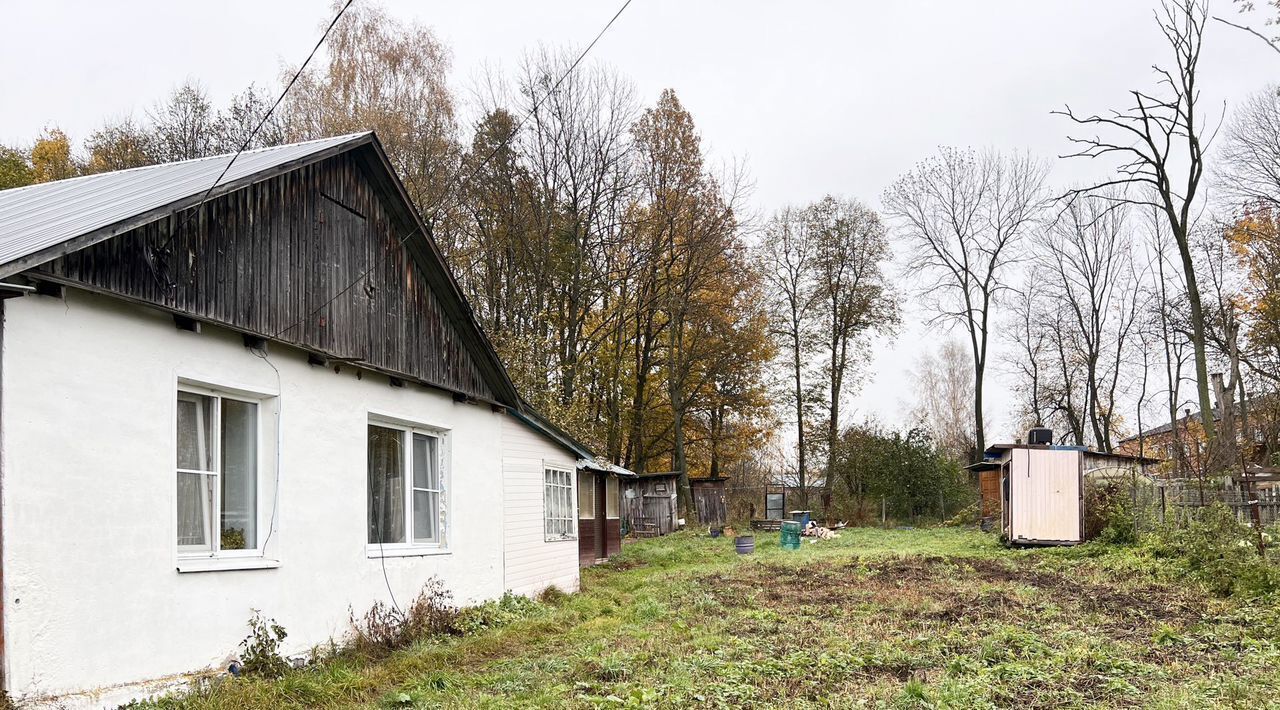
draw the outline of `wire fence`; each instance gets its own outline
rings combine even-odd
[[[1179,522],[1186,519],[1198,509],[1217,503],[1223,504],[1230,508],[1241,524],[1252,524],[1255,504],[1262,526],[1268,526],[1280,521],[1280,488],[1267,488],[1252,493],[1243,487],[1231,484],[1211,484],[1201,485],[1195,481],[1165,481],[1160,487],[1160,520],[1168,522]]]
[[[793,510],[809,510],[815,520],[833,522],[839,521],[854,525],[875,525],[933,523],[944,521],[966,509],[973,509],[975,522],[979,499],[976,488],[961,491],[943,490],[913,496],[899,495],[849,495],[842,490],[830,491],[822,486],[758,485],[727,485],[725,489],[728,520],[740,522],[791,519]]]

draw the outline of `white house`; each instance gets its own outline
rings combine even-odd
[[[0,192],[0,643],[3,687],[15,701],[59,699],[98,706],[190,672],[223,670],[246,634],[251,609],[275,619],[288,630],[288,652],[299,652],[346,634],[350,610],[360,614],[376,601],[406,605],[434,575],[464,604],[496,597],[508,589],[532,595],[547,587],[578,588],[575,469],[590,452],[541,421],[520,399],[373,134],[367,133],[242,153],[206,197],[231,156],[133,169]]]

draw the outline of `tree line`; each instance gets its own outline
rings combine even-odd
[[[1240,467],[1242,456],[1271,464],[1280,452],[1280,341],[1274,316],[1280,249],[1275,210],[1280,206],[1280,88],[1270,85],[1229,111],[1201,105],[1201,58],[1206,32],[1223,32],[1253,43],[1242,25],[1213,16],[1208,0],[1167,0],[1156,5],[1155,22],[1169,53],[1154,65],[1153,85],[1134,89],[1111,109],[1081,112],[1068,105],[1058,112],[1078,134],[1070,138],[1074,150],[1060,158],[1096,160],[1108,171],[1099,181],[1055,191],[1045,185],[1046,165],[1027,157],[945,149],[898,180],[885,194],[886,209],[912,252],[922,297],[938,320],[958,324],[969,341],[972,386],[954,387],[955,352],[943,352],[925,369],[922,414],[936,433],[955,429],[956,394],[967,390],[971,417],[964,436],[975,459],[985,444],[982,397],[988,343],[993,332],[1010,345],[1003,366],[1016,389],[1020,426],[1051,425],[1061,442],[1135,454],[1146,446],[1136,435],[1155,424],[1172,423],[1173,445],[1142,452],[1171,460],[1170,467],[1186,476]],[[1152,408],[1160,411],[1156,423],[1143,418]]]
[[[1065,441],[1111,451],[1143,425],[1143,410],[1158,401],[1171,421],[1195,404],[1204,437],[1280,439],[1264,404],[1280,387],[1279,269],[1280,97],[1271,87],[1238,107],[1220,132],[1198,102],[1199,52],[1212,17],[1204,0],[1166,0],[1156,15],[1174,61],[1112,112],[1060,111],[1067,123],[1085,129],[1072,158],[1123,158],[1110,178],[1056,192],[1048,183],[1049,163],[1026,153],[943,147],[891,182],[877,207],[836,193],[757,218],[748,203],[750,178],[740,166],[708,156],[693,116],[672,89],[645,103],[629,79],[602,62],[574,66],[574,52],[539,46],[510,70],[488,68],[474,80],[465,101],[450,88],[450,50],[428,27],[394,19],[375,4],[357,4],[334,27],[322,62],[304,73],[255,135],[276,92],[253,85],[216,107],[198,82],[189,81],[135,117],[111,118],[78,143],[52,125],[26,146],[0,147],[0,188],[374,129],[521,392],[539,409],[611,460],[633,469],[714,475],[744,471],[785,449],[771,469],[802,492],[821,491],[825,503],[872,495],[886,479],[869,474],[859,449],[897,451],[917,462],[975,460],[988,444],[985,392],[993,371],[1012,376],[1022,425],[1050,424]],[[918,365],[915,423],[896,433],[871,422],[850,426],[847,400],[863,379],[871,342],[896,333],[903,299],[913,298],[938,326],[960,335]],[[935,466],[928,475],[902,472],[898,487],[923,476],[953,490],[954,469]],[[996,338],[1012,346],[1005,361],[991,360]],[[891,273],[895,251],[904,258],[907,277]],[[794,425],[794,442],[778,434],[783,425]]]
[[[792,356],[795,403],[802,419],[821,411],[820,436],[827,451],[840,436],[840,398],[851,389],[867,334],[886,331],[894,320],[894,300],[882,264],[889,256],[885,227],[876,213],[858,201],[832,196],[761,223],[746,204],[750,178],[740,166],[708,157],[693,116],[672,89],[644,104],[631,81],[606,64],[586,62],[572,71],[574,52],[539,46],[510,71],[488,69],[476,80],[466,103],[450,89],[450,50],[428,27],[395,19],[375,4],[356,4],[330,34],[323,62],[304,72],[255,135],[275,93],[253,85],[217,107],[199,82],[191,79],[147,109],[144,116],[109,119],[78,143],[53,125],[28,145],[0,148],[0,188],[374,129],[519,389],[534,406],[611,460],[637,471],[680,471],[685,496],[688,473],[716,476],[740,467],[777,429],[775,358],[783,347]],[[778,238],[795,247],[794,273],[784,276],[773,259]],[[795,292],[789,322],[777,294],[784,283]],[[282,85],[296,70],[285,68]]]

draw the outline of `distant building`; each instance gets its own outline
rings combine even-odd
[[[1187,476],[1193,475],[1205,460],[1206,440],[1199,412],[1184,408],[1184,415],[1171,423],[1167,422],[1121,440],[1116,447],[1117,452],[1135,456],[1140,455],[1159,457],[1163,461],[1150,472],[1161,477],[1176,477],[1180,471]],[[1265,464],[1270,462],[1272,451],[1276,450],[1277,428],[1276,417],[1270,406],[1276,401],[1270,397],[1258,397],[1250,400],[1247,406],[1250,432],[1248,438],[1242,429],[1238,435],[1246,460],[1251,463]],[[1222,422],[1220,408],[1215,407],[1211,413],[1216,426]],[[1182,451],[1178,450],[1177,443],[1182,443]]]

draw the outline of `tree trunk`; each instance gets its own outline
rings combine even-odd
[[[1216,438],[1216,431],[1210,397],[1210,385],[1207,367],[1205,324],[1203,310],[1192,258],[1186,235],[1174,233],[1179,247],[1186,283],[1192,326],[1192,340],[1195,364],[1197,393],[1200,407],[1200,417],[1208,445],[1211,451]]]
[[[798,316],[793,316],[793,366],[797,429],[798,483],[801,490],[807,495],[807,471],[804,412],[802,359],[798,320]]]

